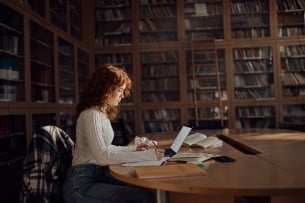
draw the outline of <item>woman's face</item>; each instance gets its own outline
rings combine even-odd
[[[125,82],[123,85],[116,88],[115,91],[112,92],[110,99],[110,105],[114,106],[118,106],[118,105],[122,98],[124,98],[124,91],[126,87],[126,86]]]

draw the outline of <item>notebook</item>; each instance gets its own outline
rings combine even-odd
[[[156,166],[151,166],[137,167],[135,168],[135,172],[136,176],[140,179],[165,178],[175,177],[188,176],[186,177],[193,176],[201,176],[206,175],[206,174],[205,170],[193,164],[170,164],[172,165]]]
[[[192,129],[192,127],[185,125],[183,125],[179,131],[176,137],[172,143],[170,147],[165,149],[165,156],[167,156],[171,157],[178,153],[186,137],[188,136]]]

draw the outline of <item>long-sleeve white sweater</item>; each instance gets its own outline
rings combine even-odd
[[[136,146],[116,146],[111,144],[114,137],[114,132],[109,119],[108,119],[106,114],[97,109],[99,108],[95,107],[86,110],[81,113],[78,118],[76,128],[76,139],[75,148],[73,153],[73,157],[72,166],[81,164],[94,163],[100,165],[118,164],[122,163],[140,161],[153,160],[157,160],[156,154],[154,149],[151,149],[143,151],[136,151]]]

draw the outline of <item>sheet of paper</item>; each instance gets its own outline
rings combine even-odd
[[[137,162],[125,163],[121,165],[123,166],[159,166],[166,162],[169,158],[170,157],[163,157],[162,159],[155,161],[141,161]]]

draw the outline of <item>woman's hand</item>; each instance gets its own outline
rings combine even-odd
[[[145,143],[141,143],[137,144],[136,150],[139,151],[143,151],[148,150],[151,146]]]
[[[159,160],[164,157],[164,154],[165,150],[164,149],[156,148],[155,149],[156,155],[158,160]]]

